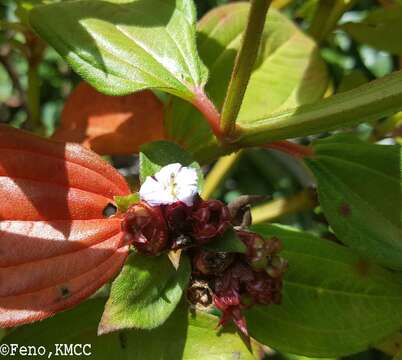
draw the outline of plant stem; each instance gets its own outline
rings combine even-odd
[[[323,42],[334,28],[345,11],[347,11],[357,0],[320,0],[309,29],[308,32],[316,41],[319,44]]]
[[[236,128],[236,121],[247,87],[258,52],[260,45],[266,17],[271,0],[251,0],[251,6],[246,30],[244,34],[241,47],[237,55],[231,78],[227,91],[221,114],[220,127],[225,140],[231,141],[235,132]]]
[[[28,74],[28,85],[27,94],[29,117],[29,125],[33,130],[41,128],[40,113],[40,86],[38,74],[38,67],[29,65]]]
[[[301,106],[296,109],[289,110],[252,121],[248,119],[242,127],[242,132],[236,142],[237,147],[247,147],[263,145],[268,142],[277,141],[309,135],[331,130],[353,126],[359,123],[373,121],[396,113],[402,110],[402,71],[398,71],[384,77],[348,91],[340,93],[314,103]]]
[[[25,32],[26,43],[29,50],[29,56],[27,57],[28,65],[28,78],[27,101],[29,116],[27,127],[36,132],[41,133],[42,129],[40,108],[40,81],[38,72],[39,66],[43,56],[44,44],[36,35],[29,31]]]
[[[197,88],[194,91],[195,96],[192,103],[203,115],[209,124],[213,132],[218,139],[222,139],[222,134],[219,123],[220,115],[218,111],[215,106],[205,93],[203,89]]]
[[[286,153],[295,157],[302,158],[306,157],[311,156],[313,155],[313,151],[311,147],[300,145],[299,144],[288,141],[278,141],[262,146],[265,148],[278,150]]]
[[[283,198],[274,200],[258,206],[252,208],[251,212],[253,221],[253,224],[255,224],[274,220],[283,216],[302,211],[314,208],[316,204],[315,196],[310,189],[308,189],[288,198]]]
[[[240,157],[243,151],[238,151],[238,152],[225,156],[219,159],[208,174],[205,181],[203,190],[202,194],[202,198],[206,200],[209,199],[220,186],[226,178],[233,167]]]

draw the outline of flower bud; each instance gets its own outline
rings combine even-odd
[[[220,201],[216,200],[210,200],[206,201],[201,201],[196,205],[196,209],[192,212],[193,228],[192,234],[199,244],[205,244],[215,237],[223,234],[227,230],[230,225],[231,219],[228,208]]]
[[[233,321],[243,333],[247,335],[247,329],[245,320],[241,312],[242,309],[250,307],[255,304],[277,304],[281,302],[282,276],[274,278],[264,271],[254,271],[250,265],[241,261],[235,261],[229,268],[216,278],[213,285],[214,297],[214,304],[222,313],[220,324],[225,324],[229,319]]]
[[[241,311],[245,306],[242,301],[240,291],[244,288],[244,284],[253,279],[253,272],[249,266],[240,262],[237,262],[231,266],[219,277],[215,280],[214,289],[214,304],[218,309],[222,311],[222,316],[219,324],[223,325],[231,319],[239,329],[246,335],[248,335],[246,323],[245,319],[241,312]]]
[[[160,207],[152,207],[143,201],[130,207],[124,217],[121,225],[127,241],[132,242],[138,251],[139,252],[148,255],[155,255],[166,249],[168,244],[168,233],[166,224]]]
[[[254,272],[254,280],[250,281],[245,284],[247,292],[253,299],[254,303],[261,304],[267,304],[275,303],[277,296],[276,294],[281,292],[282,284],[281,279],[274,279],[269,276],[265,271],[261,271],[259,272]]]
[[[281,277],[288,267],[288,262],[284,259],[281,257],[277,256],[273,256],[270,260],[270,262],[267,268],[266,267],[266,271],[271,278],[276,278]]]
[[[170,230],[175,234],[187,234],[191,233],[192,228],[191,223],[191,215],[192,207],[187,205],[180,201],[173,203],[164,207],[164,211],[165,219]]]
[[[267,254],[267,248],[266,241],[259,235],[253,232],[242,230],[237,230],[236,233],[246,246],[247,248],[246,257],[249,264],[256,270],[263,269],[268,265]]]
[[[269,255],[273,255],[280,252],[282,249],[282,242],[276,237],[272,237],[272,238],[265,240],[265,250],[268,256]]]
[[[233,261],[235,256],[235,253],[219,252],[212,252],[200,250],[194,257],[193,260],[193,266],[195,271],[200,273],[204,275],[218,275],[222,273],[228,268]]]

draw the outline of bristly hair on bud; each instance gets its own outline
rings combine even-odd
[[[145,201],[152,206],[169,205],[177,202],[181,202],[188,206],[192,206],[199,191],[198,186],[198,176],[197,172],[194,168],[182,166],[180,163],[173,163],[164,167],[153,176],[148,176],[142,185],[139,192],[141,200]]]
[[[124,233],[125,239],[128,243],[132,243],[139,252],[146,255],[157,255],[168,247],[168,239],[169,239],[167,226],[162,211],[160,207],[152,207],[143,201],[130,207],[124,217],[121,224],[122,230]]]

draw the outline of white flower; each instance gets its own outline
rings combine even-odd
[[[152,206],[167,205],[180,201],[184,203],[188,206],[192,206],[196,195],[198,194],[198,176],[196,170],[189,167],[185,167],[178,163],[174,163],[164,167],[153,176],[148,176],[142,185],[139,192],[141,200],[142,200],[148,203]]]

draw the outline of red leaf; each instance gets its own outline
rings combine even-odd
[[[128,253],[128,246],[124,244],[119,217],[104,218],[104,208],[113,201],[113,195],[128,195],[130,191],[123,177],[112,167],[90,151],[74,144],[65,144],[40,138],[16,129],[0,125],[0,326],[8,327],[39,320],[72,306],[90,295],[112,278],[121,267]]]
[[[102,155],[118,155],[138,153],[141,144],[157,140],[165,139],[163,119],[163,105],[151,91],[142,91],[126,96],[108,96],[98,92],[86,83],[82,81],[67,99],[62,115],[61,125],[53,136],[56,140],[77,142]]]

